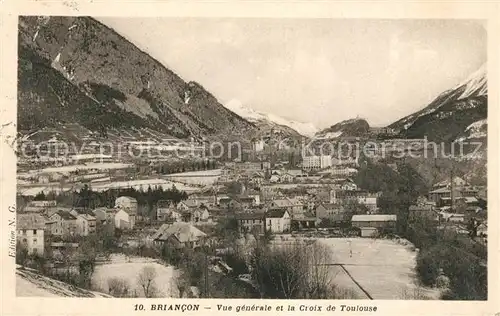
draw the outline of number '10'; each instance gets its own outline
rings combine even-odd
[[[135,311],[140,310],[144,310],[144,308],[143,304],[136,304],[135,303],[134,308]]]

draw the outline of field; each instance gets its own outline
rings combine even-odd
[[[149,187],[153,188],[157,187],[161,187],[165,190],[171,189],[174,185],[180,191],[184,191],[188,193],[198,192],[200,188],[193,185],[156,178],[154,179],[149,179],[125,181],[120,181],[112,182],[108,181],[104,182],[97,182],[90,184],[93,191],[105,191],[111,189],[117,189],[132,188],[139,190],[147,191]],[[18,193],[24,196],[34,196],[42,191],[46,194],[52,192],[57,193],[80,189],[84,186],[80,184],[68,184],[63,187],[57,183],[48,183],[50,184],[38,185],[18,185]]]
[[[65,173],[74,172],[78,170],[93,170],[91,169],[100,170],[123,169],[129,168],[134,166],[132,164],[118,163],[87,163],[89,164],[72,165],[57,167],[49,167],[37,170],[31,170],[30,173]]]
[[[201,185],[212,185],[220,178],[221,174],[221,169],[216,169],[214,170],[196,171],[180,173],[166,175],[165,178],[184,183],[188,184]]]
[[[188,185],[183,183],[177,182],[161,179],[155,178],[157,179],[146,179],[140,180],[122,181],[102,183],[96,183],[92,184],[92,190],[97,191],[105,191],[110,189],[127,188],[133,188],[137,190],[141,190],[147,191],[149,187],[153,188],[157,187],[161,187],[165,190],[171,189],[174,185],[178,190],[187,192],[188,193],[195,192],[200,190],[200,188]]]
[[[92,279],[92,288],[97,289],[104,293],[108,293],[108,279],[113,278],[118,278],[126,280],[128,283],[132,292],[136,292],[139,297],[144,297],[144,293],[137,281],[138,276],[143,268],[147,266],[151,266],[155,268],[157,275],[154,281],[155,285],[158,290],[157,297],[178,297],[178,292],[175,283],[176,270],[171,266],[166,266],[158,263],[151,259],[145,258],[131,258],[129,260],[123,256],[113,255],[111,259],[110,263],[100,264],[96,266]]]
[[[416,251],[410,243],[404,240],[396,241],[385,239],[357,238],[295,238],[288,235],[274,241],[278,245],[283,245],[296,240],[314,240],[321,245],[325,246],[330,250],[329,254],[330,260],[321,263],[329,268],[332,282],[340,288],[352,291],[357,298],[364,299],[419,299],[438,299],[440,294],[438,290],[421,287],[416,282],[416,274],[414,270],[416,265]]]
[[[324,238],[317,241],[331,249],[332,263],[341,264],[358,284],[375,299],[402,299],[415,294],[420,298],[437,299],[439,296],[439,291],[433,289],[423,288],[416,284],[416,274],[414,270],[416,263],[416,252],[412,250],[412,245],[385,239],[353,238]],[[350,287],[354,288],[359,287],[349,278],[343,278],[340,280],[350,280]],[[340,266],[332,266],[335,272],[339,271]]]

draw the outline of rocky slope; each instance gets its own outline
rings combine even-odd
[[[215,97],[196,82],[187,82],[114,31],[90,17],[41,17],[32,16],[19,18],[19,33],[18,126],[20,130],[35,130],[45,127],[56,127],[62,123],[77,123],[89,129],[104,134],[111,128],[148,128],[180,138],[195,137],[220,137],[240,135],[244,136],[251,135],[256,129],[254,125],[222,106]]]

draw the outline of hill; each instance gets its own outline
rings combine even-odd
[[[369,135],[370,131],[370,127],[367,121],[358,117],[353,119],[345,120],[338,123],[315,134],[315,139],[333,139],[343,137],[364,137]]]
[[[56,127],[60,124],[75,123],[104,135],[112,128],[139,129],[149,129],[180,138],[214,136],[223,138],[227,135],[251,135],[256,129],[254,125],[222,106],[213,95],[196,82],[187,82],[110,28],[89,17],[47,17],[25,16],[19,18],[18,49],[18,129],[24,131],[31,131],[46,127]]]

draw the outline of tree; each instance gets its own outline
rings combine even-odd
[[[154,281],[157,275],[157,273],[154,267],[152,266],[145,266],[141,271],[138,277],[138,284],[142,287],[145,297],[148,298],[153,297],[156,293],[156,288],[155,283]]]
[[[109,294],[115,297],[127,297],[131,294],[130,291],[130,286],[126,279],[118,278],[111,278],[107,280],[108,286],[108,290]]]
[[[29,257],[28,250],[19,242],[17,242],[16,251],[16,263],[22,266],[23,267],[25,266],[27,261]]]

